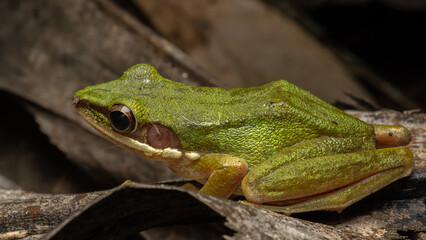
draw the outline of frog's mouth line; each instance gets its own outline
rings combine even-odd
[[[155,148],[149,145],[150,144],[143,143],[129,137],[124,136],[101,124],[87,113],[92,110],[105,116],[106,116],[108,112],[107,107],[100,106],[88,103],[88,101],[84,99],[80,99],[80,97],[76,97],[73,101],[75,107],[80,115],[93,127],[103,135],[111,141],[122,147],[139,155],[150,159],[157,160],[165,161],[170,160],[175,160],[184,158],[188,160],[193,161],[197,160],[202,156],[198,153],[194,152],[184,152],[178,149],[168,147],[163,149]]]

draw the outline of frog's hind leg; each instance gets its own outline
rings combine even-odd
[[[310,174],[315,174],[314,178],[307,178],[305,183],[300,184],[303,178],[287,179],[283,179],[290,184],[287,189],[276,189],[267,193],[276,196],[276,201],[266,201],[262,204],[273,204],[289,200],[294,201],[301,200],[301,202],[286,206],[264,205],[258,205],[259,207],[289,214],[294,213],[320,210],[335,211],[341,211],[347,207],[396,180],[410,175],[413,167],[413,163],[411,151],[407,148],[398,147],[394,148],[381,149],[319,157],[308,160],[314,165],[303,169],[299,166],[298,162],[290,163],[286,167],[281,169],[282,172],[300,170],[306,172],[299,172],[299,175]],[[279,191],[284,193],[298,191],[299,196],[286,199],[284,195],[280,196]],[[322,188],[327,185],[333,186],[337,187],[321,192],[317,192],[307,195],[316,188]],[[302,189],[294,189],[309,184],[311,189],[306,192]],[[320,172],[311,169],[315,164]],[[363,176],[358,181],[356,175]],[[343,183],[350,182],[342,186],[337,185]],[[249,202],[248,205],[256,205]],[[332,170],[337,167],[338,171]],[[329,181],[336,182],[328,184]],[[342,163],[340,166],[335,163]]]
[[[243,204],[255,206],[266,209],[287,214],[291,214],[300,212],[315,211],[336,211],[340,212],[351,205],[392,182],[404,176],[405,169],[400,168],[396,168],[390,170],[373,175],[373,176],[343,188],[321,195],[310,198],[306,201],[291,205],[284,206],[270,205],[259,205],[247,202]]]

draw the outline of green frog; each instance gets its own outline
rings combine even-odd
[[[137,64],[126,71],[119,79],[86,88],[75,93],[73,102],[76,108],[85,120],[99,132],[116,144],[145,158],[161,161],[178,174],[203,184],[199,192],[227,199],[235,192],[241,192],[246,199],[245,203],[289,214],[293,213],[319,210],[340,211],[370,194],[399,179],[410,175],[414,165],[411,150],[402,146],[410,143],[411,133],[403,126],[371,125],[351,116],[300,88],[284,80],[275,81],[258,87],[226,89],[215,87],[194,87],[163,78],[154,67],[146,64]]]

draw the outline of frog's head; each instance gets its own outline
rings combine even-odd
[[[158,116],[153,119],[153,112],[159,112],[152,109],[159,97],[158,91],[163,91],[168,88],[168,84],[172,84],[169,80],[162,78],[152,66],[144,64],[140,64],[134,66],[125,72],[119,79],[93,86],[87,87],[75,93],[73,101],[75,107],[85,120],[98,131],[117,144],[142,156],[153,159],[165,161],[175,159],[180,159],[182,156],[182,147],[178,138],[172,130],[155,120]]]

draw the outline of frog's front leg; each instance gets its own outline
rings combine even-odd
[[[203,156],[193,164],[185,167],[187,173],[182,173],[190,178],[200,181],[205,184],[198,192],[224,198],[229,198],[240,185],[242,180],[248,171],[248,165],[243,159],[224,154],[208,154]],[[207,177],[207,181],[203,180]]]
[[[339,145],[350,139],[341,139],[330,137],[320,137],[300,144],[290,148],[272,157],[267,161],[259,165],[247,174],[242,183],[242,190],[248,201],[255,204],[268,204],[260,206],[278,212],[291,213],[321,210],[340,211],[359,200],[398,179],[409,175],[413,167],[412,152],[407,148],[401,147],[367,150],[362,150],[357,152],[343,153],[341,149],[332,146]],[[328,143],[332,150],[322,150],[317,147]],[[286,206],[267,206],[273,204]],[[355,151],[358,146],[352,145]]]

